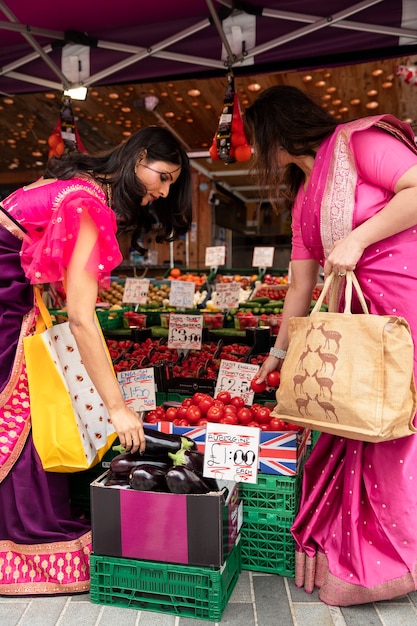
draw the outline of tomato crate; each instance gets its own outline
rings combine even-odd
[[[256,519],[244,520],[241,529],[241,539],[240,543],[241,547],[242,569],[246,570],[267,572],[272,574],[276,574],[288,577],[294,577],[295,573],[295,554],[296,544],[289,528],[283,527],[280,522],[275,522],[261,518]]]
[[[96,312],[98,320],[103,331],[111,330],[120,329],[124,328],[124,313],[133,310],[131,307],[123,307],[117,310],[107,309],[97,309]]]
[[[164,613],[216,622],[220,621],[221,617],[241,572],[241,562],[240,543],[238,540],[221,568],[186,566],[159,562],[101,556],[92,553],[90,557],[91,581],[90,599],[93,603]]]
[[[301,472],[293,476],[284,476],[258,473],[256,484],[240,484],[240,495],[243,506],[243,512],[244,518],[255,512],[258,516],[273,515],[276,523],[279,520],[287,526],[293,519],[298,509],[301,491],[301,480],[302,475]]]

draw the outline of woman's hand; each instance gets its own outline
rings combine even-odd
[[[352,231],[346,238],[336,241],[329,254],[324,266],[324,274],[327,276],[334,272],[339,275],[345,275],[347,270],[354,270],[358,261],[361,257],[365,248],[360,244]]]
[[[282,359],[278,359],[270,355],[269,355],[263,363],[260,369],[256,375],[255,380],[260,383],[265,382],[269,373],[275,370],[280,371],[283,361]]]
[[[144,453],[145,447],[145,439],[141,417],[134,411],[125,405],[124,407],[110,412],[110,417],[113,425],[118,435],[121,445],[129,452],[133,453],[139,451]]]

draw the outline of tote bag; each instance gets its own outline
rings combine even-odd
[[[30,398],[33,442],[41,460],[44,470],[54,472],[74,472],[87,469],[98,463],[110,448],[117,436],[106,409],[91,380],[82,362],[77,345],[67,322],[53,326],[52,321],[38,288],[35,288],[36,299],[40,313],[38,320],[36,333],[23,339]],[[103,344],[107,351],[103,337]]]
[[[353,272],[346,272],[345,308],[343,313],[319,311],[329,288],[336,288],[338,281],[334,273],[326,279],[321,296],[308,317],[294,317],[289,319],[289,347],[281,371],[280,386],[276,392],[277,404],[272,415],[307,428],[353,439],[371,442],[378,442],[407,436],[417,431],[412,424],[417,406],[413,369],[414,348],[408,324],[404,318],[393,316],[381,316],[370,314],[358,282]],[[351,314],[352,285],[354,286],[363,310],[360,314]]]

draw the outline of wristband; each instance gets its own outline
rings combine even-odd
[[[284,359],[287,353],[287,351],[273,347],[271,347],[269,353],[272,356],[279,359]]]

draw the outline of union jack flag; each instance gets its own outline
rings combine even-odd
[[[309,432],[308,430],[298,431],[262,431],[260,435],[259,469],[262,473],[269,474],[277,474],[291,476],[296,475],[299,471],[301,462],[305,455]]]

